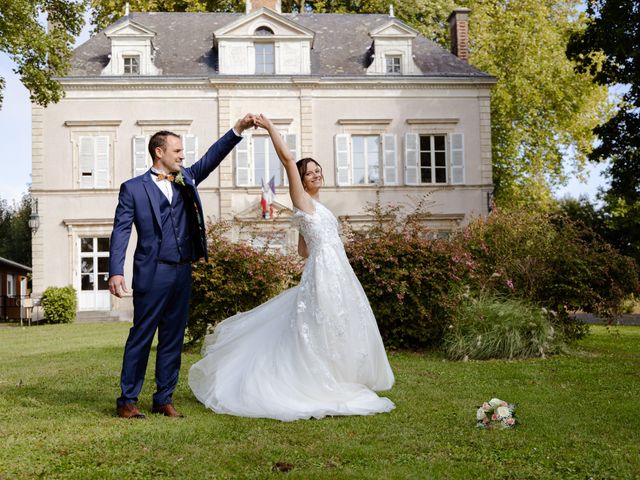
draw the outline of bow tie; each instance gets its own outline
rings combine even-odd
[[[151,173],[157,177],[155,181],[169,180],[167,181],[173,182],[175,179],[175,175],[173,174],[157,173],[153,171]]]

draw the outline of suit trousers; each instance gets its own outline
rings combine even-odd
[[[159,263],[152,283],[153,289],[140,293],[133,291],[134,318],[124,350],[121,378],[121,395],[117,400],[117,406],[137,402],[144,381],[150,350],[157,329],[158,333],[155,374],[156,390],[152,400],[155,405],[163,405],[172,402],[172,394],[177,385],[181,363],[181,356],[191,293],[191,264],[171,265]]]

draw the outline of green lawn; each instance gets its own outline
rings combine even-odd
[[[390,359],[396,375],[396,386],[388,395],[398,406],[392,413],[368,417],[347,417],[289,423],[217,415],[203,408],[192,396],[186,384],[187,369],[200,355],[185,354],[181,380],[173,400],[186,419],[170,419],[149,414],[147,420],[122,420],[115,417],[121,355],[128,328],[127,324],[103,324],[0,328],[0,479],[53,478],[103,479],[184,478],[192,479],[289,477],[294,478],[456,478],[605,479],[640,478],[640,327],[621,327],[613,334],[600,327],[593,327],[591,335],[572,348],[572,354],[543,360],[447,362],[438,354],[391,353]],[[514,430],[477,431],[474,418],[476,406],[494,396],[516,403],[521,424]],[[141,403],[148,413],[154,373],[151,367]],[[277,461],[294,466],[287,474],[272,470]]]

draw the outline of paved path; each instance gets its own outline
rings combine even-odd
[[[623,314],[617,319],[612,323],[618,325],[640,325],[640,314]],[[607,323],[607,321],[603,319],[597,317],[592,314],[586,313],[579,313],[574,316],[586,323],[591,324],[601,324],[603,325]]]

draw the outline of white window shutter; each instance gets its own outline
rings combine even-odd
[[[147,140],[146,136],[134,136],[132,139],[133,163],[133,172],[134,176],[138,176],[146,172],[148,168],[147,160],[148,156],[147,151]]]
[[[350,170],[349,166],[350,162],[350,134],[337,134],[335,137],[335,147],[336,169],[336,182],[337,186],[350,185]]]
[[[396,134],[382,134],[383,152],[383,179],[385,185],[398,185],[397,162],[397,149]]]
[[[419,135],[415,133],[405,133],[405,183],[408,185],[415,185],[419,184]]]
[[[94,169],[95,165],[95,152],[94,137],[86,136],[81,136],[79,139],[79,160],[80,188],[93,188],[94,184],[95,173]]]
[[[249,149],[249,144],[248,137],[245,135],[235,148],[236,164],[236,186],[248,186],[252,185],[252,176]]]
[[[297,143],[297,134],[285,134],[284,137],[285,142],[291,153],[295,161],[299,160],[298,156]],[[285,171],[284,178],[284,184],[285,186],[289,184],[287,176]]]
[[[455,133],[450,136],[450,147],[451,169],[451,184],[464,184],[465,180],[464,175],[464,139],[462,133]]]
[[[185,168],[191,166],[196,162],[197,156],[197,136],[190,134],[182,135],[182,139],[185,157],[184,164]]]
[[[107,188],[109,180],[108,170],[109,170],[109,136],[95,136],[95,152],[96,156],[95,169],[95,188]]]

